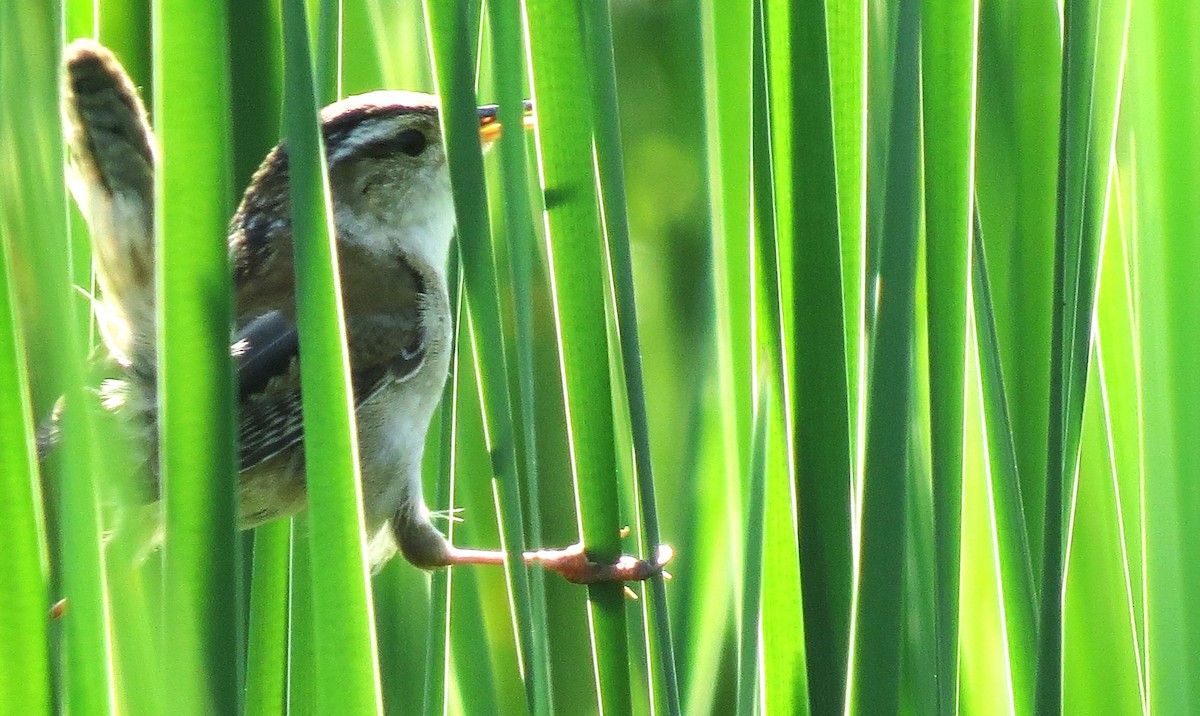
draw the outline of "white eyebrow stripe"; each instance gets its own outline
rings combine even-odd
[[[366,119],[350,131],[342,135],[342,139],[329,155],[328,161],[331,166],[352,154],[357,152],[361,147],[376,143],[389,138],[396,130],[400,123],[395,121],[395,117],[390,118],[370,118]]]

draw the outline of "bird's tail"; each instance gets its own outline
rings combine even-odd
[[[91,40],[77,40],[66,48],[63,106],[64,124],[70,151],[70,187],[89,225],[101,300],[96,304],[97,316],[108,347],[116,359],[126,364],[153,365],[155,340],[154,237],[154,174],[156,162],[155,143],[141,99],[127,73],[109,50]]]

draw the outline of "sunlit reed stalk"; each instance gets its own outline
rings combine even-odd
[[[305,427],[305,457],[308,497],[308,526],[312,536],[311,560],[316,706],[321,711],[346,709],[360,714],[383,711],[369,571],[367,567],[357,444],[328,176],[319,126],[307,24],[301,1],[286,2],[283,15],[285,72],[284,129],[288,144],[296,281],[296,301],[301,350],[306,358],[301,376]]]

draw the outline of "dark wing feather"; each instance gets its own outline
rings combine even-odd
[[[231,353],[235,356],[239,399],[239,454],[240,470],[248,469],[295,445],[302,437],[302,419],[300,390],[298,333],[294,324],[284,318],[280,311],[271,311],[249,322],[237,332]]]
[[[299,368],[300,362],[297,328],[276,310],[248,322],[238,333],[233,350],[236,359],[239,390],[239,461],[241,470],[249,469],[299,444],[303,438],[303,423]],[[419,306],[415,303],[396,313],[348,317],[347,327],[351,359],[351,375],[356,408],[368,400],[388,382],[405,379],[419,369],[425,357],[425,342],[418,315]]]
[[[295,377],[296,390],[287,395],[257,395],[248,400],[243,400],[239,407],[239,466],[241,471],[253,467],[298,444],[303,439],[303,423],[301,398],[299,390],[299,375],[297,370]]]
[[[272,378],[288,368],[289,362],[299,354],[298,332],[293,324],[287,321],[280,311],[275,310],[258,317],[248,323],[238,331],[232,351],[237,361],[237,372],[240,400],[262,391]]]

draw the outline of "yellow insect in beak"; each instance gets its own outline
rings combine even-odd
[[[501,136],[502,126],[498,118],[498,105],[487,105],[479,108],[480,134],[483,146],[486,151]],[[524,106],[523,124],[525,129],[533,129],[534,123],[532,101],[526,100]]]

